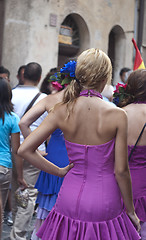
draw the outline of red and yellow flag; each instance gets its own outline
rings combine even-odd
[[[145,66],[142,58],[140,52],[134,39],[133,37],[132,40],[132,41],[134,45],[136,52],[134,64],[134,66],[133,70],[140,69],[145,69]]]

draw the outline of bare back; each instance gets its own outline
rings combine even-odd
[[[116,132],[118,127],[118,122],[120,121],[119,112],[121,112],[121,109],[113,107],[112,105],[99,98],[95,97],[79,97],[76,102],[73,108],[73,112],[70,112],[69,118],[65,120],[65,116],[67,116],[66,106],[61,106],[58,112],[58,117],[60,120],[59,126],[64,133],[65,138],[69,141],[78,143],[82,144],[93,145],[99,145],[107,142],[111,140],[116,136]]]
[[[134,145],[143,127],[146,122],[146,105],[144,104],[130,104],[123,108],[127,113],[128,119],[128,145]],[[146,129],[145,129],[141,138],[138,143],[138,145],[146,145]]]

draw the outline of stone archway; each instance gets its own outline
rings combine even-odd
[[[82,17],[78,14],[72,13],[74,14],[69,14],[63,21],[61,24],[60,28],[59,39],[59,44],[58,63],[58,67],[62,67],[66,61],[67,62],[70,59],[76,59],[76,58],[80,53],[81,52],[86,49],[89,48],[90,44],[89,31],[86,23]]]
[[[113,69],[113,85],[117,85],[116,84],[119,80],[119,73],[121,68],[126,67],[124,66],[125,60],[125,50],[126,40],[124,30],[118,25],[117,25],[113,27],[109,34],[109,40],[108,51],[108,55],[110,58],[112,63]]]

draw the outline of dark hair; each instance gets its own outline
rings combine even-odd
[[[9,70],[2,66],[0,66],[0,74],[5,74],[3,73],[8,74],[8,77],[10,77],[10,73]]]
[[[121,77],[125,71],[126,72],[127,72],[131,70],[131,69],[125,67],[121,69],[119,74],[120,74]]]
[[[50,88],[49,87],[50,83],[48,82],[48,78],[45,77],[43,81],[42,82],[41,87],[40,85],[40,90],[43,94],[44,93],[48,95],[51,94]],[[48,75],[47,74],[47,76],[48,76]],[[50,74],[50,76],[51,76],[51,75]]]
[[[50,88],[49,87],[51,83],[48,81],[51,76],[55,73],[56,73],[58,69],[57,68],[54,68],[50,69],[50,70],[47,74],[43,80],[41,85],[40,90],[42,93],[46,93],[47,95],[51,94]]]
[[[24,78],[30,80],[28,81],[37,82],[40,78],[42,73],[42,69],[40,65],[39,64],[35,62],[32,62],[28,64],[25,66],[24,74]]]
[[[129,76],[127,81],[127,85],[126,89],[127,97],[122,100],[124,101],[121,101],[120,106],[122,107],[134,102],[146,102],[146,70],[142,69],[138,69],[140,70],[133,71]]]
[[[12,93],[10,85],[7,80],[1,77],[0,78],[0,118],[2,118],[4,124],[4,114],[5,112],[11,114],[11,113],[13,110],[13,105],[11,101],[12,95]]]
[[[21,76],[21,70],[24,69],[25,71],[25,67],[27,66],[23,65],[19,67],[18,72],[17,74],[19,75],[17,76]]]

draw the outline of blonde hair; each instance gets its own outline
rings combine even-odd
[[[71,81],[70,85],[66,88],[63,99],[63,103],[67,103],[67,108],[69,108],[70,103],[74,102],[77,98],[79,96],[80,92],[83,88],[86,89],[92,89],[96,90],[102,81],[105,80],[110,81],[112,76],[112,67],[111,62],[109,58],[102,50],[92,48],[85,51],[80,54],[77,60],[76,71],[75,70],[76,80]]]

